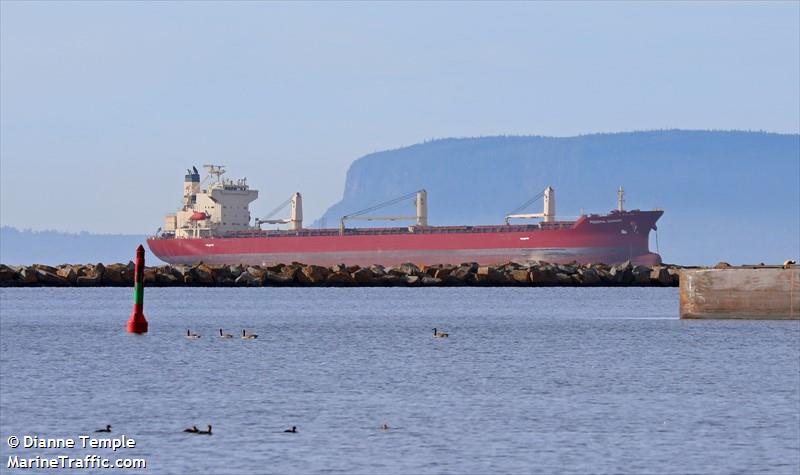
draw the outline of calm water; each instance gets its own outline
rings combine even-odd
[[[126,456],[147,458],[149,473],[757,473],[796,474],[800,471],[800,323],[792,322],[736,321],[678,321],[676,289],[390,289],[146,289],[145,308],[152,332],[145,336],[128,335],[123,329],[131,308],[131,289],[0,289],[0,452],[4,473],[9,454],[27,457],[94,453],[111,458]],[[136,449],[114,453],[107,450],[9,449],[8,436],[78,437],[106,424],[138,441]],[[255,341],[216,339],[219,327],[237,335],[243,327],[259,335]],[[212,437],[181,433],[183,427],[213,425]],[[451,333],[448,340],[432,339],[433,326]],[[193,342],[183,337],[188,327],[204,336]],[[283,428],[298,425],[299,434],[283,434]],[[385,421],[392,429],[378,430]]]

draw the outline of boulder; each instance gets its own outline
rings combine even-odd
[[[269,266],[266,267],[266,271],[278,274],[282,273],[283,269],[288,266],[282,263],[281,263]]]
[[[369,285],[373,284],[375,279],[373,273],[369,269],[365,268],[361,268],[351,274],[355,282],[361,285]]]
[[[448,275],[447,280],[449,282],[457,281],[466,284],[472,283],[476,281],[475,271],[477,271],[477,264],[473,267],[472,263],[463,264],[455,269]]]
[[[76,282],[76,286],[82,286],[91,287],[100,286],[102,282],[102,278],[97,275],[85,275],[77,277]]]
[[[309,284],[314,285],[324,283],[330,272],[327,268],[315,265],[306,265],[296,274],[296,278],[299,283],[309,285]]]
[[[235,278],[231,275],[230,270],[228,266],[210,266],[212,277],[215,284],[220,286],[231,285],[234,283]]]
[[[436,269],[433,274],[433,277],[438,279],[443,280],[447,279],[448,277],[454,269],[455,268],[449,267],[443,267]]]
[[[38,279],[36,269],[29,267],[25,267],[23,266],[18,273],[19,279],[22,284],[27,285],[32,285],[38,283]]]
[[[386,271],[384,267],[381,265],[374,265],[369,268],[375,277],[381,277],[385,275],[386,275]]]
[[[191,269],[191,275],[190,273],[191,281],[189,282],[184,278],[185,283],[191,283],[206,286],[214,284],[214,276],[213,271],[208,265],[204,264],[199,264]]]
[[[9,285],[16,280],[17,276],[17,272],[11,268],[6,265],[0,264],[0,285]]]
[[[346,272],[346,267],[340,267],[340,270],[329,274],[326,278],[326,283],[330,285],[339,286],[348,286],[355,285],[356,282],[350,274]]]
[[[427,275],[424,275],[420,280],[420,285],[425,286],[437,286],[442,284],[442,279],[441,279]]]
[[[680,274],[680,269],[678,268],[671,267],[667,270],[670,277],[670,286],[679,286]]]
[[[242,265],[233,265],[228,267],[228,271],[232,279],[236,279],[237,278],[241,275],[244,270]]]
[[[334,273],[339,272],[346,272],[350,273],[347,271],[347,267],[345,264],[341,263],[342,264],[337,264],[330,267],[330,271]]]
[[[518,284],[522,284],[527,285],[531,283],[530,272],[526,269],[517,269],[511,270],[508,274],[509,278],[514,282]]]
[[[236,286],[256,287],[261,285],[261,279],[253,275],[248,271],[244,271],[233,281]]]
[[[115,286],[122,286],[126,283],[123,277],[123,269],[128,270],[125,266],[121,264],[112,264],[107,266],[102,276],[102,282],[104,285]]]
[[[421,272],[419,268],[415,264],[411,263],[402,263],[397,269],[404,274],[409,276],[414,275],[419,275]]]
[[[505,281],[504,276],[501,272],[498,271],[496,267],[492,266],[481,266],[477,269],[476,276],[476,281],[478,284],[489,285],[497,285],[502,283]]]
[[[68,286],[69,282],[65,278],[61,277],[54,272],[50,272],[40,268],[35,269],[37,279],[39,283],[49,286]]]
[[[245,270],[246,272],[260,281],[264,281],[265,277],[266,270],[258,266],[248,266]]]
[[[634,277],[630,263],[626,261],[626,263],[611,267],[609,274],[611,278],[612,283],[618,285],[629,285],[634,281]]]
[[[410,286],[414,286],[418,285],[420,281],[420,277],[416,275],[409,275],[405,277],[406,283],[406,284]]]
[[[179,280],[176,276],[171,273],[165,272],[160,272],[156,274],[156,281],[157,285],[166,286],[171,286],[183,282],[183,280]]]
[[[654,266],[651,271],[649,277],[651,285],[665,286],[669,286],[671,283],[671,277],[667,269],[663,267],[659,266]]]
[[[732,267],[729,263],[723,261],[719,261],[715,266],[714,264],[713,269],[723,269],[727,268]]]
[[[602,281],[596,270],[592,268],[583,268],[578,271],[579,280],[582,285],[592,286],[599,285]]]
[[[187,266],[181,265],[169,266],[169,271],[179,280],[184,281],[186,276],[191,275],[191,268]]]
[[[75,285],[77,282],[78,275],[72,266],[65,266],[58,269],[56,274],[61,277],[68,281],[70,285]]]
[[[152,284],[156,282],[156,278],[157,270],[156,268],[150,268],[146,267],[143,272],[143,280],[144,284]],[[133,276],[135,279],[135,271]]]
[[[546,265],[547,266],[539,266],[531,267],[530,272],[530,280],[533,285],[544,286],[555,285],[559,283],[556,274],[550,266]]]
[[[387,273],[379,278],[379,280],[383,285],[392,286],[403,286],[407,285],[407,281],[405,276],[396,275]]]
[[[632,268],[633,280],[633,284],[640,286],[648,286],[650,283],[650,277],[651,269],[646,266],[639,265]]]
[[[34,264],[30,266],[35,269],[44,271],[49,273],[56,274],[58,270],[57,268],[48,265],[40,264]]]
[[[294,284],[294,279],[297,269],[292,267],[285,267],[279,272],[267,270],[264,275],[264,281],[266,285],[272,285],[279,286]]]
[[[568,275],[572,275],[576,274],[578,269],[575,265],[570,264],[564,265],[565,264],[561,264],[556,266],[558,272],[560,272]]]
[[[561,286],[571,286],[576,285],[576,281],[568,274],[561,272],[555,273],[556,283]]]

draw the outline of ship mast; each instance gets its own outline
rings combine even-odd
[[[220,183],[222,181],[221,176],[226,172],[225,165],[205,164],[202,166],[208,170],[208,175],[216,177],[216,183]]]
[[[620,186],[617,192],[618,198],[617,211],[622,212],[624,211],[623,204],[624,206],[624,187]]]

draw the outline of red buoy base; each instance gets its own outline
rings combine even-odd
[[[135,333],[140,334],[148,332],[148,323],[143,314],[141,313],[133,313],[127,323],[127,331],[130,333]]]

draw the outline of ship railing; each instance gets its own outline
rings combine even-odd
[[[547,223],[516,225],[453,226],[419,227],[411,227],[411,229],[404,227],[376,228],[346,228],[344,236],[401,235],[424,234],[426,235],[439,234],[495,233],[521,231],[534,231],[542,229],[564,229],[569,228],[575,223],[571,222],[553,222]],[[308,228],[300,230],[258,230],[230,232],[221,237],[232,238],[263,237],[331,236],[340,235],[340,231],[336,229],[312,229]]]

